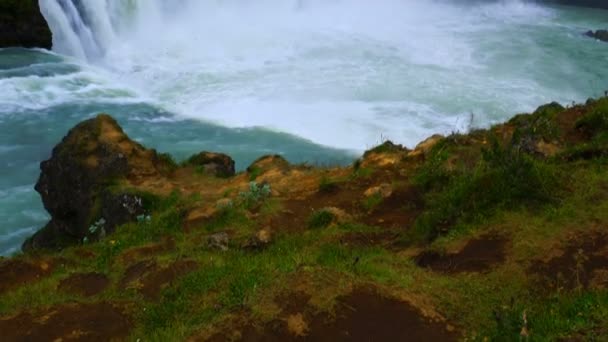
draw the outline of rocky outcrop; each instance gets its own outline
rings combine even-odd
[[[165,158],[153,150],[147,149],[128,138],[114,119],[103,114],[75,126],[62,141],[54,148],[50,159],[41,163],[41,175],[35,187],[52,219],[47,225],[24,243],[23,249],[58,248],[80,242],[84,239],[94,239],[112,232],[117,226],[134,220],[145,212],[145,203],[141,197],[128,191],[131,185],[140,183],[144,180],[162,178],[170,173],[174,166],[169,158]]]
[[[188,159],[186,165],[192,166],[196,168],[201,172],[207,174],[219,177],[230,177],[235,175],[235,162],[230,156],[220,153],[206,152],[202,152],[195,155]]]
[[[599,30],[595,31],[590,31],[586,32],[586,36],[599,40],[606,42],[608,42],[608,30]]]
[[[38,4],[38,0],[0,0],[0,48],[7,47],[38,47],[50,49],[52,45],[52,35],[47,23],[41,13]]]

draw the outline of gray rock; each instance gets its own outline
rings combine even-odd
[[[227,251],[230,239],[228,234],[225,232],[221,232],[210,235],[207,239],[207,247],[214,250]]]

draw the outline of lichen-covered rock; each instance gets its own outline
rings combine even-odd
[[[0,0],[0,48],[9,47],[38,47],[50,49],[52,45],[52,35],[46,21],[40,11],[38,4],[38,0]]]
[[[230,248],[228,248],[230,240],[228,233],[224,232],[219,232],[209,236],[207,239],[207,247],[213,250],[227,251]]]
[[[116,121],[108,115],[102,114],[94,118],[83,122],[74,127],[62,141],[54,148],[50,159],[41,163],[41,174],[35,188],[41,196],[45,208],[53,218],[47,225],[24,243],[23,249],[59,248],[82,241],[86,237],[110,233],[119,225],[134,220],[145,211],[141,198],[127,192],[122,188],[153,178],[165,177],[174,168],[166,158],[162,158],[156,151],[147,149],[128,138]]]
[[[219,177],[230,177],[235,175],[235,161],[229,156],[221,153],[205,152],[201,152],[188,159],[187,164],[201,169],[202,173],[213,175]]]

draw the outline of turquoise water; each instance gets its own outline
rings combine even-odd
[[[411,147],[430,134],[462,131],[474,126],[485,127],[553,100],[566,104],[602,94],[608,87],[608,45],[581,36],[585,30],[608,27],[608,12],[570,7],[546,7],[513,0],[476,5],[427,0],[413,1],[382,0],[375,3],[340,0],[329,2],[300,1],[298,8],[276,6],[273,0],[262,1],[260,6],[184,0],[185,11],[175,8],[167,14],[154,12],[154,5],[163,0],[151,0],[130,9],[128,23],[117,14],[107,14],[118,31],[100,34],[96,41],[105,54],[91,57],[78,40],[58,42],[54,52],[40,50],[0,49],[0,255],[15,253],[25,239],[49,219],[33,186],[39,174],[39,163],[49,157],[52,149],[73,125],[102,111],[113,115],[133,139],[181,159],[204,149],[231,154],[240,170],[262,154],[280,153],[293,162],[332,165],[350,163],[361,151],[388,138]],[[52,27],[56,38],[69,36],[60,34],[70,24]],[[46,16],[59,15],[51,7]]]
[[[128,92],[119,91],[111,92],[87,89],[92,81],[85,76],[75,76],[82,71],[78,65],[65,62],[63,58],[43,51],[16,49],[0,49],[0,84],[4,90],[8,90],[7,80],[20,78],[24,80],[14,91],[20,93],[21,101],[30,100],[27,105],[35,108],[23,108],[17,103],[11,103],[5,98],[0,104],[0,253],[6,255],[16,252],[23,241],[46,223],[48,217],[33,186],[39,174],[39,163],[49,157],[52,149],[74,124],[102,112],[112,113],[131,138],[162,152],[169,152],[179,161],[199,151],[207,150],[227,153],[235,159],[238,169],[242,170],[261,155],[279,153],[295,163],[306,162],[322,165],[337,165],[351,162],[355,156],[353,152],[324,147],[288,134],[257,128],[232,129],[189,119],[177,119],[170,113],[130,97]],[[46,107],[38,105],[54,98],[48,89],[57,86],[51,78],[65,77],[59,84],[63,89],[54,91],[89,94],[56,100],[56,104]]]

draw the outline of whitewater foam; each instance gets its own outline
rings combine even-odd
[[[323,145],[359,151],[387,138],[411,145],[432,133],[463,130],[474,116],[476,126],[486,126],[521,111],[528,111],[548,100],[567,102],[584,99],[590,91],[564,85],[559,88],[540,66],[552,52],[539,47],[539,39],[561,24],[554,9],[518,0],[475,2],[383,0],[373,2],[361,0],[236,1],[92,0],[77,6],[69,0],[47,0],[42,7],[54,34],[54,50],[89,62],[107,73],[109,81],[132,91],[129,95],[139,96],[177,116],[211,122],[234,128],[261,127],[290,133]],[[35,100],[43,102],[66,91],[70,99],[93,96],[113,97],[98,82],[85,88],[49,87],[50,98]],[[571,63],[566,58],[557,68],[567,70]]]

